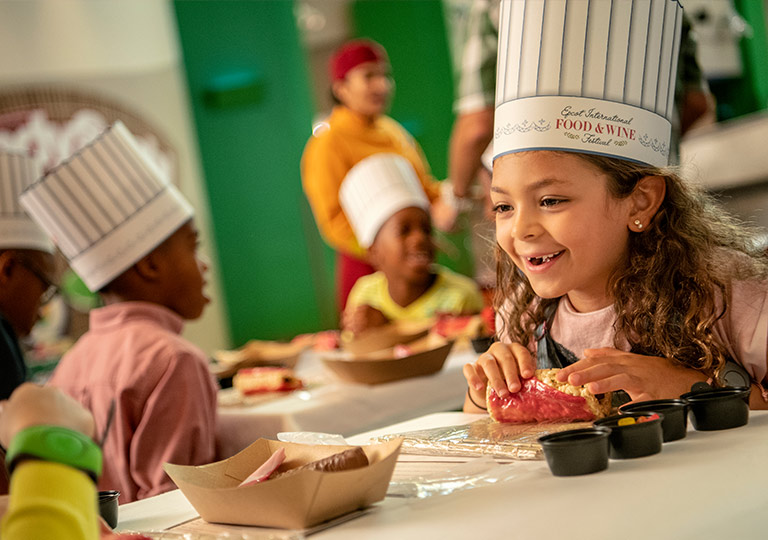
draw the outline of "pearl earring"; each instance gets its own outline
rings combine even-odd
[[[638,229],[642,229],[643,227],[643,225],[639,219],[635,219],[637,220],[634,220],[634,224]]]

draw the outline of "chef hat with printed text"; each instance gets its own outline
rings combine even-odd
[[[661,167],[668,165],[674,93],[683,13],[678,0],[501,0],[493,158],[506,154],[529,150],[559,150],[597,154]]]
[[[21,203],[27,211],[51,237],[69,262],[72,268],[92,291],[100,290],[160,244],[194,216],[192,207],[149,158],[143,154],[129,130],[119,120],[93,141],[25,190],[21,197]]]
[[[31,249],[53,253],[54,247],[52,242],[41,228],[37,225],[20,204],[19,198],[23,190],[37,180],[41,173],[40,168],[33,158],[20,151],[0,149],[0,250],[7,249]]]
[[[400,155],[388,153],[379,153],[368,157],[357,163],[347,174],[340,189],[339,195],[342,208],[350,223],[360,245],[365,248],[370,247],[380,229],[389,218],[400,210],[410,207],[418,207],[429,211],[429,201],[410,162]]]

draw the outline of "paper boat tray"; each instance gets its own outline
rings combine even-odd
[[[342,354],[333,355],[328,352],[321,357],[325,366],[329,369],[340,379],[344,381],[374,385],[420,376],[430,375],[441,370],[453,345],[453,341],[448,341],[438,336],[431,335],[408,345],[413,347],[413,353],[404,357],[396,357],[393,348],[360,355],[350,356]]]
[[[360,508],[368,506],[384,498],[397,460],[401,443],[401,439],[363,447],[370,463],[367,467],[339,472],[302,471],[289,476],[242,487],[237,485],[269,458],[280,447],[285,448],[286,458],[279,472],[346,450],[351,446],[306,445],[259,439],[241,452],[225,460],[201,466],[185,466],[166,463],[164,469],[204,520],[215,523],[297,529],[307,528]]]
[[[251,340],[242,347],[235,350],[217,351],[213,354],[217,362],[210,366],[212,373],[220,378],[232,377],[239,369],[252,367],[271,366],[281,366],[291,368],[295,367],[302,352],[308,347],[304,343],[281,343],[270,341]]]
[[[434,321],[430,319],[426,321],[398,321],[379,327],[369,329],[351,339],[347,339],[347,333],[342,333],[342,348],[352,354],[359,355],[393,347],[399,344],[406,344],[427,335]]]

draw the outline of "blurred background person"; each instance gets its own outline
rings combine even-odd
[[[362,39],[346,42],[332,56],[329,67],[332,84],[331,91],[336,104],[327,120],[317,127],[305,147],[301,162],[302,186],[311,206],[318,229],[325,240],[336,252],[336,289],[339,312],[343,311],[350,290],[359,277],[373,273],[374,269],[367,260],[366,250],[357,239],[339,201],[339,189],[349,170],[362,159],[377,153],[393,153],[403,156],[413,167],[432,206],[432,217],[439,228],[443,223],[447,210],[440,200],[440,185],[431,175],[429,165],[419,145],[401,125],[385,114],[390,104],[394,88],[388,56],[383,47],[374,41]]]
[[[8,398],[14,389],[27,379],[27,369],[19,339],[28,336],[39,319],[41,306],[52,298],[56,291],[55,267],[52,243],[19,204],[18,198],[22,190],[36,180],[39,175],[39,169],[31,158],[22,153],[5,150],[0,150],[0,247],[0,400]]]
[[[429,212],[429,203],[412,167],[403,157],[393,154],[376,154],[358,163],[347,176],[340,191],[341,204],[361,245],[368,249],[369,259],[377,271],[358,280],[350,293],[342,324],[344,329],[356,333],[393,321],[425,321],[440,314],[463,315],[479,313],[483,307],[483,298],[476,283],[471,279],[434,263],[435,249]]]

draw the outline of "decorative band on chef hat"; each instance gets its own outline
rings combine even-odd
[[[350,223],[360,245],[367,249],[372,244],[379,230],[390,217],[404,208],[415,207],[429,210],[429,201],[411,164],[402,156],[389,153],[380,153],[366,158],[355,165],[347,174],[340,189],[340,200],[342,208]]]
[[[677,0],[501,0],[494,143],[494,158],[504,154],[528,150],[560,150],[600,154],[656,166],[668,165],[672,113],[682,19],[682,8]]]
[[[93,292],[108,284],[172,234],[193,216],[193,210],[188,202],[150,160],[143,155],[131,133],[119,120],[85,147],[24,191],[20,201],[28,212],[53,239],[74,270]]]
[[[34,160],[22,152],[2,149],[0,153],[0,249],[33,249],[53,253],[54,247],[52,242],[41,228],[36,224],[19,203],[19,198],[23,190],[37,180],[41,173],[40,168]]]

